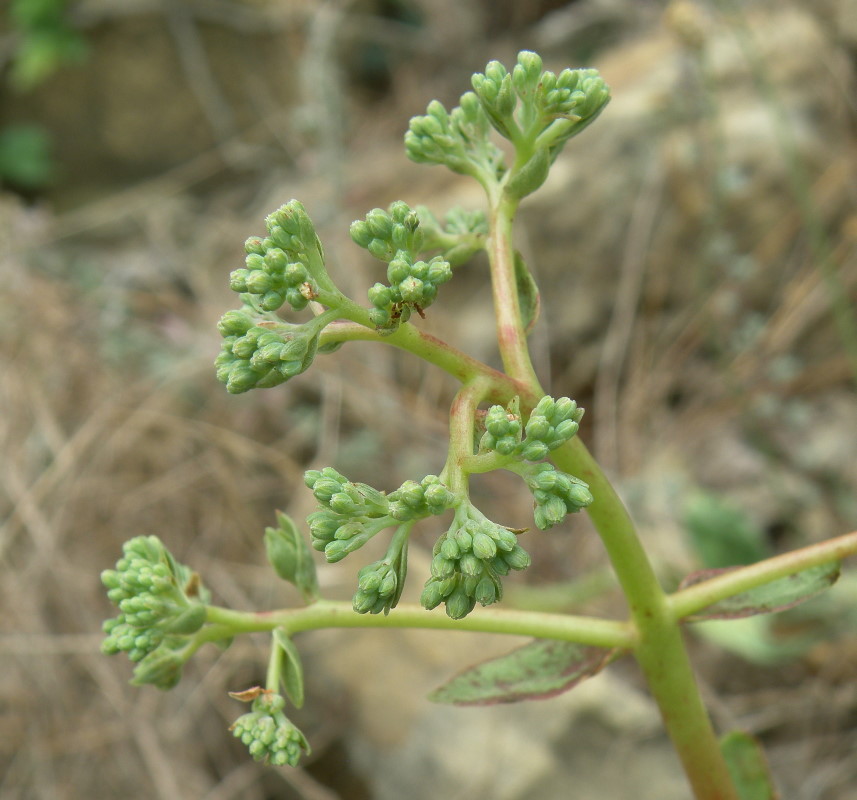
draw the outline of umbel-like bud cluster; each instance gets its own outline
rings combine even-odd
[[[238,718],[229,729],[245,744],[254,760],[269,763],[275,766],[297,766],[302,752],[310,752],[309,745],[304,735],[284,714],[285,698],[273,692],[263,691],[252,701],[252,710]]]
[[[336,562],[358,549],[384,528],[442,513],[454,502],[454,495],[433,475],[427,476],[420,484],[409,480],[389,496],[363,483],[353,483],[335,469],[328,467],[321,470],[310,470],[305,473],[305,482],[319,502],[320,508],[307,517],[314,549],[325,552],[326,561]]]
[[[352,239],[388,265],[387,270],[388,286],[378,282],[368,290],[368,297],[374,308],[369,311],[370,320],[381,330],[394,331],[400,322],[408,321],[413,309],[420,313],[435,300],[439,286],[452,278],[451,264],[439,255],[425,261],[418,258],[423,246],[424,238],[418,214],[405,203],[397,200],[386,212],[379,208],[370,211],[365,220],[352,223],[350,230]]]
[[[542,69],[542,60],[535,52],[523,51],[518,54],[517,64],[510,73],[498,60],[490,62],[483,73],[475,73],[472,79],[473,91],[460,96],[460,105],[449,112],[437,100],[430,103],[425,116],[414,117],[404,138],[407,155],[416,162],[447,165],[453,171],[472,175],[485,184],[503,179],[508,171],[500,152],[489,140],[489,128],[493,127],[499,134],[513,143],[516,149],[516,164],[503,189],[516,198],[522,198],[536,189],[544,182],[551,164],[568,139],[580,132],[594,120],[609,100],[609,89],[595,69],[564,70],[558,75]]]
[[[396,606],[401,596],[407,571],[407,535],[410,531],[404,530],[400,545],[391,547],[392,552],[387,554],[385,558],[363,567],[358,573],[358,588],[353,598],[352,604],[356,613],[389,613],[390,609]]]
[[[230,274],[230,285],[233,291],[248,295],[249,304],[270,312],[275,311],[287,303],[295,310],[302,310],[318,293],[317,279],[324,263],[323,250],[312,223],[302,204],[296,200],[292,200],[266,218],[267,237],[249,237],[245,243],[246,256],[245,267],[234,271]]]
[[[104,622],[103,629],[107,636],[102,645],[102,652],[111,655],[125,651],[131,661],[137,663],[133,682],[137,684],[149,683],[164,689],[173,687],[180,678],[183,665],[190,654],[188,638],[202,627],[206,618],[205,604],[209,601],[209,593],[202,585],[197,574],[176,561],[157,536],[139,536],[123,545],[124,556],[117,562],[115,570],[105,570],[101,577],[109,598],[119,609],[119,616]]]
[[[538,529],[545,530],[561,522],[567,514],[576,512],[593,503],[593,498],[586,483],[557,469],[550,463],[527,463],[541,461],[552,451],[564,444],[577,433],[584,411],[571,399],[563,397],[556,400],[546,395],[537,403],[524,427],[521,419],[518,400],[513,400],[507,408],[496,404],[488,410],[484,423],[486,429],[480,440],[479,453],[495,452],[506,459],[503,466],[523,477],[535,499],[534,519]]]
[[[472,92],[467,92],[460,97],[459,105],[448,112],[441,102],[434,100],[428,104],[426,115],[412,118],[404,140],[406,152],[409,158],[418,163],[443,164],[456,173],[469,174],[483,182],[487,177],[494,178],[506,171],[502,151],[490,141],[490,122],[476,94]]]
[[[523,51],[518,54],[517,63],[511,73],[498,61],[490,61],[483,73],[475,73],[472,78],[473,88],[492,125],[506,138],[515,143],[534,142],[545,133],[545,144],[556,149],[591,122],[609,101],[609,89],[595,69],[565,69],[558,75],[542,68],[542,60],[535,52]]]
[[[479,451],[493,450],[504,456],[515,456],[530,461],[539,461],[573,437],[577,432],[585,410],[578,407],[575,401],[565,397],[556,400],[546,395],[536,404],[524,428],[522,424],[517,398],[506,408],[499,405],[492,406],[487,412],[484,423],[486,430],[480,440]]]
[[[533,495],[535,503],[534,512],[534,520],[539,530],[546,530],[561,522],[567,514],[577,512],[593,503],[593,497],[587,484],[580,479],[558,470],[551,463],[541,463],[526,466],[518,470],[526,482]]]
[[[453,526],[435,543],[431,568],[431,576],[426,583],[421,596],[421,605],[430,610],[444,602],[448,616],[454,619],[461,619],[471,612],[477,602],[484,606],[498,601],[502,595],[501,577],[507,575],[510,570],[524,570],[530,563],[530,557],[518,543],[515,533],[490,521],[469,503],[457,511]]]
[[[324,325],[317,321],[318,317],[300,325],[280,321],[262,320],[262,324],[256,324],[250,310],[233,310],[226,313],[219,322],[218,328],[223,336],[221,351],[215,361],[217,379],[226,384],[227,391],[234,394],[245,392],[253,388],[272,388],[307,370],[312,363],[317,351],[320,332]]]

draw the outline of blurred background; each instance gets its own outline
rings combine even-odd
[[[268,641],[247,636],[225,652],[201,650],[173,692],[128,687],[129,663],[99,655],[101,621],[112,614],[98,579],[131,536],[155,534],[202,575],[218,603],[241,609],[283,607],[298,601],[264,564],[261,534],[278,507],[300,518],[313,509],[301,471],[326,464],[387,491],[443,466],[451,378],[382,346],[350,344],[284,387],[232,397],[214,379],[218,316],[237,304],[227,273],[241,264],[245,237],[262,232],[265,215],[295,196],[314,218],[338,284],[358,298],[376,279],[377,267],[348,238],[349,222],[398,198],[442,213],[451,205],[482,207],[478,187],[448,172],[409,163],[400,141],[409,119],[436,97],[451,106],[490,58],[511,64],[518,49],[536,49],[550,68],[597,66],[615,97],[598,122],[566,148],[545,187],[523,204],[518,242],[543,289],[543,318],[531,341],[543,383],[589,408],[580,433],[616,480],[668,587],[692,570],[741,563],[857,529],[857,146],[857,4],[852,0],[334,0],[6,0],[0,14],[0,798],[298,799],[491,798],[683,800],[689,793],[632,662],[623,662],[554,702],[476,709],[435,708],[424,695],[465,666],[519,642],[424,632],[319,632],[299,638],[308,674],[307,706],[294,716],[314,747],[302,770],[256,765],[226,729],[244,708],[225,694],[263,682]],[[696,625],[688,634],[707,701],[719,729],[744,728],[763,739],[784,799],[856,800],[857,790],[857,581],[847,573],[830,593],[785,615],[736,623]],[[525,607],[624,614],[599,543],[582,514],[551,533],[526,538],[535,564],[510,587],[509,600]],[[497,364],[485,261],[477,260],[446,288],[422,325],[481,358]],[[526,526],[531,502],[511,476],[490,475],[477,484],[477,504],[503,524]],[[368,548],[319,574],[329,596],[350,598],[358,566],[378,557]],[[440,523],[424,525],[411,548],[410,601],[418,597]]]

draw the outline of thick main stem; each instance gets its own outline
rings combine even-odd
[[[587,481],[595,499],[588,512],[601,538],[627,600],[639,640],[634,652],[660,710],[665,725],[682,763],[697,800],[739,800],[708,715],[701,698],[679,627],[672,615],[667,597],[657,579],[630,517],[613,487],[581,441],[575,438],[553,455],[557,466]],[[488,250],[491,268],[499,347],[506,374],[527,387],[528,393],[537,397],[544,394],[531,363],[519,301],[511,233],[516,204],[501,192],[491,200],[491,231]]]

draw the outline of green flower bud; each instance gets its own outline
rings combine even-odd
[[[539,461],[547,456],[550,448],[543,442],[539,441],[524,441],[521,448],[520,453],[523,458],[529,461]]]
[[[352,514],[357,509],[357,505],[351,497],[344,492],[337,492],[330,497],[329,504],[330,508],[337,513],[345,515]]]
[[[494,603],[498,598],[497,586],[490,577],[486,575],[479,580],[474,592],[474,597],[483,607]]]
[[[488,560],[494,557],[497,551],[497,546],[495,542],[490,536],[483,532],[479,532],[473,537],[472,550],[474,556],[478,559]]]
[[[567,496],[569,503],[578,508],[583,508],[589,506],[594,500],[593,496],[586,485],[575,483],[568,491]]]
[[[247,278],[251,273],[251,270],[241,268],[230,272],[230,286],[231,290],[240,293],[248,291],[246,282]]]
[[[434,578],[439,579],[447,578],[453,575],[455,571],[455,562],[442,556],[444,555],[439,554],[434,556],[431,563],[431,574]]]
[[[245,252],[248,254],[253,254],[264,255],[266,248],[261,237],[255,236],[250,236],[245,242]]]
[[[375,238],[370,227],[366,221],[360,220],[352,222],[349,232],[353,241],[361,247],[368,248],[369,244],[373,238]]]
[[[276,274],[283,274],[288,264],[288,256],[284,250],[280,248],[271,248],[266,252],[264,257],[265,267],[269,272]]]
[[[379,308],[385,308],[393,302],[392,297],[391,289],[383,284],[377,283],[368,290],[369,301],[375,306]]]
[[[257,253],[251,253],[246,256],[245,261],[246,268],[250,272],[263,270],[265,266],[265,261],[263,256]]]
[[[459,559],[461,555],[461,551],[455,540],[446,537],[442,540],[442,544],[440,550],[441,555],[446,559],[450,561],[455,561]]]
[[[467,595],[462,587],[454,591],[446,600],[446,612],[449,617],[453,619],[461,619],[471,612],[475,606],[475,599]]]
[[[462,553],[472,551],[473,535],[464,528],[456,529],[452,534],[453,538]],[[479,532],[477,529],[477,536]]]
[[[371,254],[380,260],[387,262],[392,259],[397,251],[392,245],[385,240],[376,238],[371,240],[367,248]]]
[[[444,600],[445,596],[442,590],[442,586],[440,582],[434,579],[430,579],[426,584],[421,594],[420,600],[420,604],[428,610],[432,610],[438,606]]]
[[[516,544],[516,545],[511,551],[502,553],[501,558],[511,569],[518,570],[526,569],[530,565],[531,561],[529,554],[523,548]]]
[[[218,329],[223,336],[239,336],[245,334],[253,325],[252,319],[246,314],[240,311],[233,310],[225,313],[221,318],[218,324]]]

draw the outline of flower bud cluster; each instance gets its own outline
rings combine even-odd
[[[518,457],[528,461],[539,461],[573,437],[577,432],[585,410],[578,407],[575,401],[565,397],[556,400],[546,395],[536,404],[524,428],[522,424],[517,398],[506,408],[499,405],[492,406],[486,414],[484,423],[486,429],[480,440],[480,451],[493,450],[502,455]]]
[[[217,379],[226,384],[227,391],[234,394],[245,392],[253,388],[272,388],[307,370],[312,363],[317,352],[321,328],[316,322],[317,318],[301,325],[282,322],[266,321],[258,326],[245,306],[245,310],[234,310],[226,312],[217,326],[224,338],[215,363]]]
[[[558,120],[563,123],[550,131],[546,145],[556,148],[584,127],[600,112],[609,99],[609,89],[595,69],[565,69],[558,75],[550,71],[542,71],[542,60],[535,52],[521,50],[511,74],[499,61],[489,62],[484,73],[473,74],[472,83],[477,97],[491,123],[500,134],[514,142],[520,139],[533,143]]]
[[[230,727],[233,734],[245,744],[254,760],[269,763],[275,766],[297,766],[303,751],[310,753],[309,745],[304,735],[284,714],[285,698],[278,694],[264,691],[253,701],[252,710],[238,718]]]
[[[308,516],[313,548],[323,551],[328,562],[338,561],[358,549],[381,530],[398,524],[442,513],[451,506],[455,499],[451,491],[434,475],[426,476],[421,482],[407,481],[398,489],[388,495],[362,483],[353,483],[333,468],[327,467],[321,470],[310,470],[305,473],[305,483],[313,492],[320,505],[319,509]]]
[[[418,482],[410,480],[406,481],[396,490],[389,495],[389,514],[398,521],[405,521],[415,520],[434,515],[438,515],[451,508],[455,500],[455,496],[440,480],[437,475],[428,475]]]
[[[388,265],[387,274],[390,286],[377,282],[368,291],[368,297],[374,308],[369,311],[370,320],[380,329],[395,329],[400,323],[408,320],[414,308],[420,313],[433,302],[437,296],[439,286],[452,278],[451,265],[440,256],[436,256],[427,261],[415,260],[407,251],[400,250]]]
[[[515,533],[490,521],[471,505],[458,512],[452,527],[438,541],[434,547],[430,578],[426,583],[421,596],[421,605],[430,610],[444,602],[447,615],[454,619],[461,619],[471,612],[478,601],[483,607],[502,599],[501,577],[507,575],[510,570],[524,570],[530,563],[530,557],[518,543]]]
[[[102,645],[102,652],[111,655],[124,652],[136,664],[134,683],[151,683],[162,688],[169,688],[177,683],[188,654],[184,652],[188,637],[197,632],[205,622],[209,593],[201,584],[197,575],[176,561],[156,536],[139,536],[125,543],[123,557],[117,562],[115,570],[105,570],[101,577],[109,598],[121,611],[116,618],[105,621],[103,629],[107,636]]]
[[[403,574],[401,581],[398,568],[388,559],[383,559],[363,567],[358,573],[358,589],[353,598],[353,608],[358,613],[366,613],[377,614],[381,612],[387,613],[398,602],[403,586]]]
[[[530,465],[521,473],[532,493],[535,501],[534,520],[539,530],[547,530],[562,521],[567,514],[577,512],[593,503],[593,497],[587,484],[579,479],[558,470],[550,463],[543,462],[538,464]]]
[[[321,508],[307,516],[313,548],[324,553],[328,562],[336,562],[363,546],[371,538],[381,530],[396,523],[389,515],[389,502],[385,494],[363,483],[353,483],[333,468],[327,467],[321,470],[310,470],[305,473],[305,483],[312,491]]]
[[[546,457],[548,453],[564,444],[578,432],[580,422],[585,410],[578,407],[576,402],[567,397],[562,397],[556,400],[549,396],[545,396],[539,402],[530,415],[525,428],[526,437],[518,452],[527,461],[539,461]]]
[[[287,303],[295,310],[302,310],[318,291],[318,287],[311,275],[323,266],[323,252],[312,223],[301,203],[293,200],[266,218],[267,237],[249,237],[245,243],[245,267],[233,271],[230,276],[230,287],[236,292],[252,295],[258,308],[270,312],[275,311]]]
[[[468,92],[461,96],[458,106],[449,113],[437,99],[428,104],[426,115],[412,118],[404,140],[407,156],[417,163],[442,164],[455,172],[480,177],[487,175],[494,177],[505,170],[502,152],[490,140],[490,123],[476,94]]]
[[[350,231],[353,240],[381,260],[388,263],[387,274],[389,285],[377,283],[368,290],[368,297],[374,308],[369,311],[370,320],[380,329],[392,331],[402,322],[407,321],[415,308],[420,313],[435,300],[440,285],[453,277],[450,265],[442,256],[435,256],[428,261],[419,260],[418,256],[423,246],[424,238],[418,214],[402,201],[396,201],[385,211],[379,208],[370,211],[365,220],[352,223]]]
[[[394,259],[399,251],[404,251],[414,256],[419,254],[423,248],[424,232],[420,225],[420,218],[416,210],[412,210],[404,201],[394,201],[386,212],[378,207],[370,211],[364,220],[359,220],[351,223],[350,234],[354,242],[367,250],[378,259],[388,263]]]

